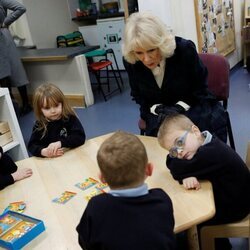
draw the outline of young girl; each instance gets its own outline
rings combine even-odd
[[[1,146],[0,147],[0,190],[1,190],[17,181],[18,181],[31,176],[32,175],[32,171],[30,168],[18,169],[16,165],[13,161],[8,155],[3,153],[3,150]]]
[[[85,133],[83,128],[75,113],[68,103],[62,91],[56,86],[52,84],[41,84],[36,90],[33,99],[33,106],[35,115],[37,120],[33,128],[32,134],[28,144],[28,149],[32,155],[43,157],[55,157],[63,155],[63,148],[75,148],[85,143]]]

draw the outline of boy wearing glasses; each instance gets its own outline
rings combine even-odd
[[[160,127],[158,134],[158,140],[160,145],[169,151],[166,163],[174,179],[179,181],[187,189],[194,189],[198,190],[200,186],[199,180],[208,180],[212,183],[216,210],[215,216],[205,224],[220,224],[232,222],[242,219],[247,216],[250,211],[250,172],[246,165],[236,152],[223,142],[206,131],[201,132],[197,126],[186,116],[179,114],[173,114],[166,118]],[[229,247],[224,249],[231,249],[228,243]]]

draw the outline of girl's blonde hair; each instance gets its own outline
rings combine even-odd
[[[37,121],[37,125],[36,129],[38,130],[42,130],[43,132],[43,136],[46,134],[48,121],[42,112],[42,108],[46,108],[56,106],[60,103],[62,104],[62,119],[68,119],[70,115],[77,115],[74,111],[70,106],[65,96],[61,90],[56,86],[50,83],[46,83],[39,86],[35,91],[33,98],[33,105],[35,116]],[[46,103],[46,106],[43,105]]]
[[[165,59],[172,56],[176,47],[175,37],[171,33],[161,19],[155,16],[149,12],[137,12],[130,15],[126,22],[124,34],[124,42],[122,46],[122,52],[125,59],[130,63],[134,64],[138,60],[134,52],[135,49],[140,48],[147,50],[154,48],[158,48],[161,54]]]

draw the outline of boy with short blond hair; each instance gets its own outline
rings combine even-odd
[[[173,114],[166,118],[160,127],[158,134],[158,140],[160,145],[169,151],[166,163],[174,179],[178,180],[187,189],[199,189],[200,185],[199,180],[208,180],[212,183],[216,210],[215,216],[205,224],[219,224],[228,223],[243,219],[250,211],[250,173],[247,167],[243,161],[235,151],[223,142],[206,131],[201,132],[197,126],[186,116],[179,114]],[[232,249],[230,247],[219,249]]]
[[[102,175],[109,184],[110,188],[124,188],[124,185],[131,186],[137,186],[144,182],[145,176],[145,167],[148,163],[148,159],[145,147],[136,136],[122,132],[119,132],[112,136],[102,144],[98,152],[97,157],[98,164]],[[152,168],[151,163],[149,168]],[[119,146],[123,144],[123,147]]]
[[[77,228],[79,236],[79,243],[83,249],[136,250],[140,249],[147,250],[171,250],[175,249],[174,224],[173,210],[172,203],[168,195],[162,189],[152,189],[148,190],[147,186],[144,182],[146,178],[152,174],[153,169],[153,165],[149,163],[145,147],[138,137],[129,133],[120,131],[113,134],[112,136],[105,140],[98,151],[97,158],[98,164],[101,172],[100,175],[101,180],[107,182],[110,188],[110,192],[93,197],[88,204],[86,209]]]

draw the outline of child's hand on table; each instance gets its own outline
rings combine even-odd
[[[18,169],[16,172],[12,173],[12,176],[15,182],[29,177],[33,174],[32,169],[28,168],[23,168],[25,169]]]
[[[200,189],[200,184],[196,177],[189,177],[184,179],[183,180],[183,185],[185,189],[196,189],[196,190]]]
[[[60,141],[56,141],[58,142],[50,143],[48,147],[43,149],[42,150],[41,152],[42,156],[50,158],[55,157],[56,157],[60,156],[64,154],[63,148],[61,148],[61,143]]]

